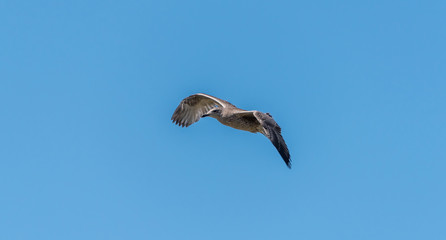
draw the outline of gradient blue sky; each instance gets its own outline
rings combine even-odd
[[[446,127],[446,1],[90,1],[6,1],[0,3],[0,231],[0,239],[65,239],[324,239],[446,239]],[[293,170],[288,169],[270,142],[262,135],[238,131],[221,125],[213,119],[204,119],[187,129],[173,125],[169,119],[181,98],[201,91],[228,100],[242,108],[270,112],[281,126],[292,156]]]

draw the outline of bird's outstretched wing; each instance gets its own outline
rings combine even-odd
[[[253,114],[257,119],[265,131],[261,133],[264,135],[271,141],[278,151],[288,167],[291,168],[291,163],[290,154],[286,144],[281,134],[281,129],[280,127],[275,121],[269,113],[264,113],[257,111],[253,111]]]
[[[202,93],[198,93],[185,98],[181,102],[178,106],[173,114],[171,119],[174,123],[179,125],[183,127],[187,127],[196,122],[201,118],[203,114],[207,113],[211,109],[217,107],[225,108],[226,107],[236,107],[228,102],[224,100]]]

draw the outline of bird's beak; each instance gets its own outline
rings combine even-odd
[[[202,114],[202,119],[204,117],[208,117],[210,115],[208,114],[204,114],[203,116]]]

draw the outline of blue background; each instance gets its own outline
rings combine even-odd
[[[0,7],[0,239],[342,239],[446,239],[446,155],[445,151],[446,135],[446,1],[101,1],[1,1]],[[293,169],[288,169],[271,143],[262,135],[239,131],[223,126],[213,119],[204,119],[186,129],[173,125],[169,119],[181,99],[197,92],[207,93],[227,100],[244,109],[270,112],[281,126],[293,159]]]

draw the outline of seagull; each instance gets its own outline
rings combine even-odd
[[[291,161],[289,151],[285,142],[281,134],[281,129],[270,114],[254,110],[253,111],[249,111],[238,108],[234,105],[226,101],[213,96],[201,93],[197,93],[183,99],[174,112],[171,119],[176,124],[183,127],[187,127],[198,121],[204,117],[211,117],[216,119],[224,125],[237,129],[255,133],[259,132],[268,138],[276,148],[288,167],[291,168]]]

